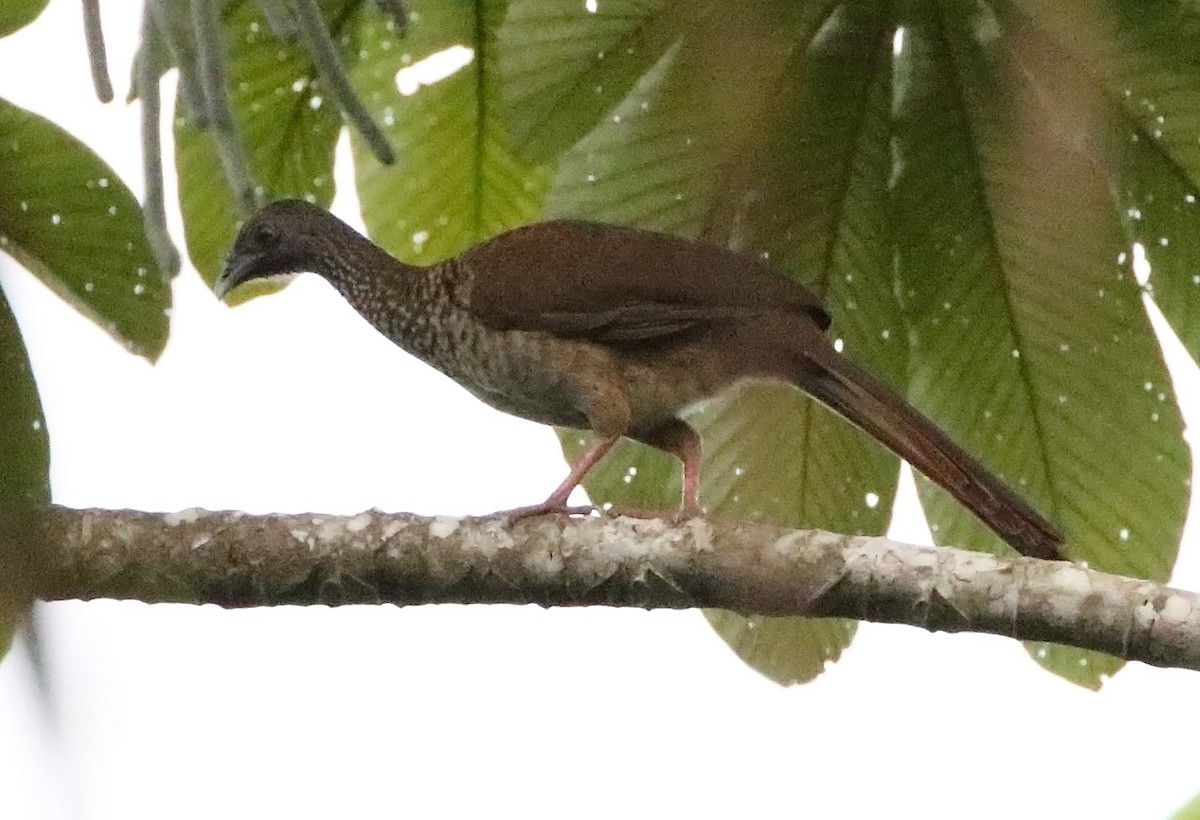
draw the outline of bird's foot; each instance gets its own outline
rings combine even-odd
[[[703,511],[698,507],[685,506],[673,511],[659,509],[627,506],[621,505],[614,505],[601,510],[602,514],[614,517],[621,516],[644,519],[658,519],[674,525],[681,524],[689,520],[703,515]]]
[[[496,513],[493,515],[508,518],[512,523],[526,518],[546,515],[587,516],[598,509],[591,505],[579,505],[573,506],[550,500],[541,503],[514,508]]]

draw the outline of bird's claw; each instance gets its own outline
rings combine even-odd
[[[550,501],[542,502],[542,503],[520,507],[498,513],[497,515],[505,517],[514,522],[527,518],[547,515],[586,516],[598,510],[592,505],[578,505],[574,506]]]
[[[697,508],[683,507],[673,511],[659,509],[614,505],[602,510],[603,514],[613,517],[627,517],[643,519],[657,519],[662,520],[672,525],[679,525],[689,520],[703,515],[703,511]]]

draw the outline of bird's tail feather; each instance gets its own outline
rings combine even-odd
[[[1055,527],[978,461],[885,385],[844,357],[829,350],[806,358],[803,378],[798,380],[804,390],[885,444],[927,477],[945,489],[1020,553],[1037,558],[1063,559],[1062,538]]]

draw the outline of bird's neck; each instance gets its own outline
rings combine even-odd
[[[437,272],[440,267],[428,268],[408,264],[395,258],[366,238],[353,234],[330,243],[328,251],[316,271],[334,286],[358,313],[381,333],[402,347],[418,355],[425,355],[428,345],[429,314],[444,302],[445,284]]]
[[[314,271],[331,283],[356,310],[378,328],[383,318],[396,311],[407,312],[414,304],[414,300],[427,276],[427,269],[401,262],[366,238],[355,234],[332,241]]]

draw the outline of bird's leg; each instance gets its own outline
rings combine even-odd
[[[636,436],[638,440],[678,457],[683,466],[681,507],[673,513],[650,509],[616,506],[609,508],[608,513],[643,518],[665,518],[677,522],[701,515],[703,511],[699,501],[699,484],[702,451],[700,437],[690,426],[681,420],[673,419],[645,434]]]
[[[603,457],[609,453],[620,437],[615,435],[596,439],[572,467],[568,475],[543,503],[513,509],[503,514],[514,520],[527,517],[553,513],[586,515],[594,511],[596,507],[589,505],[571,507],[566,504],[571,493],[581,482],[586,475]]]

